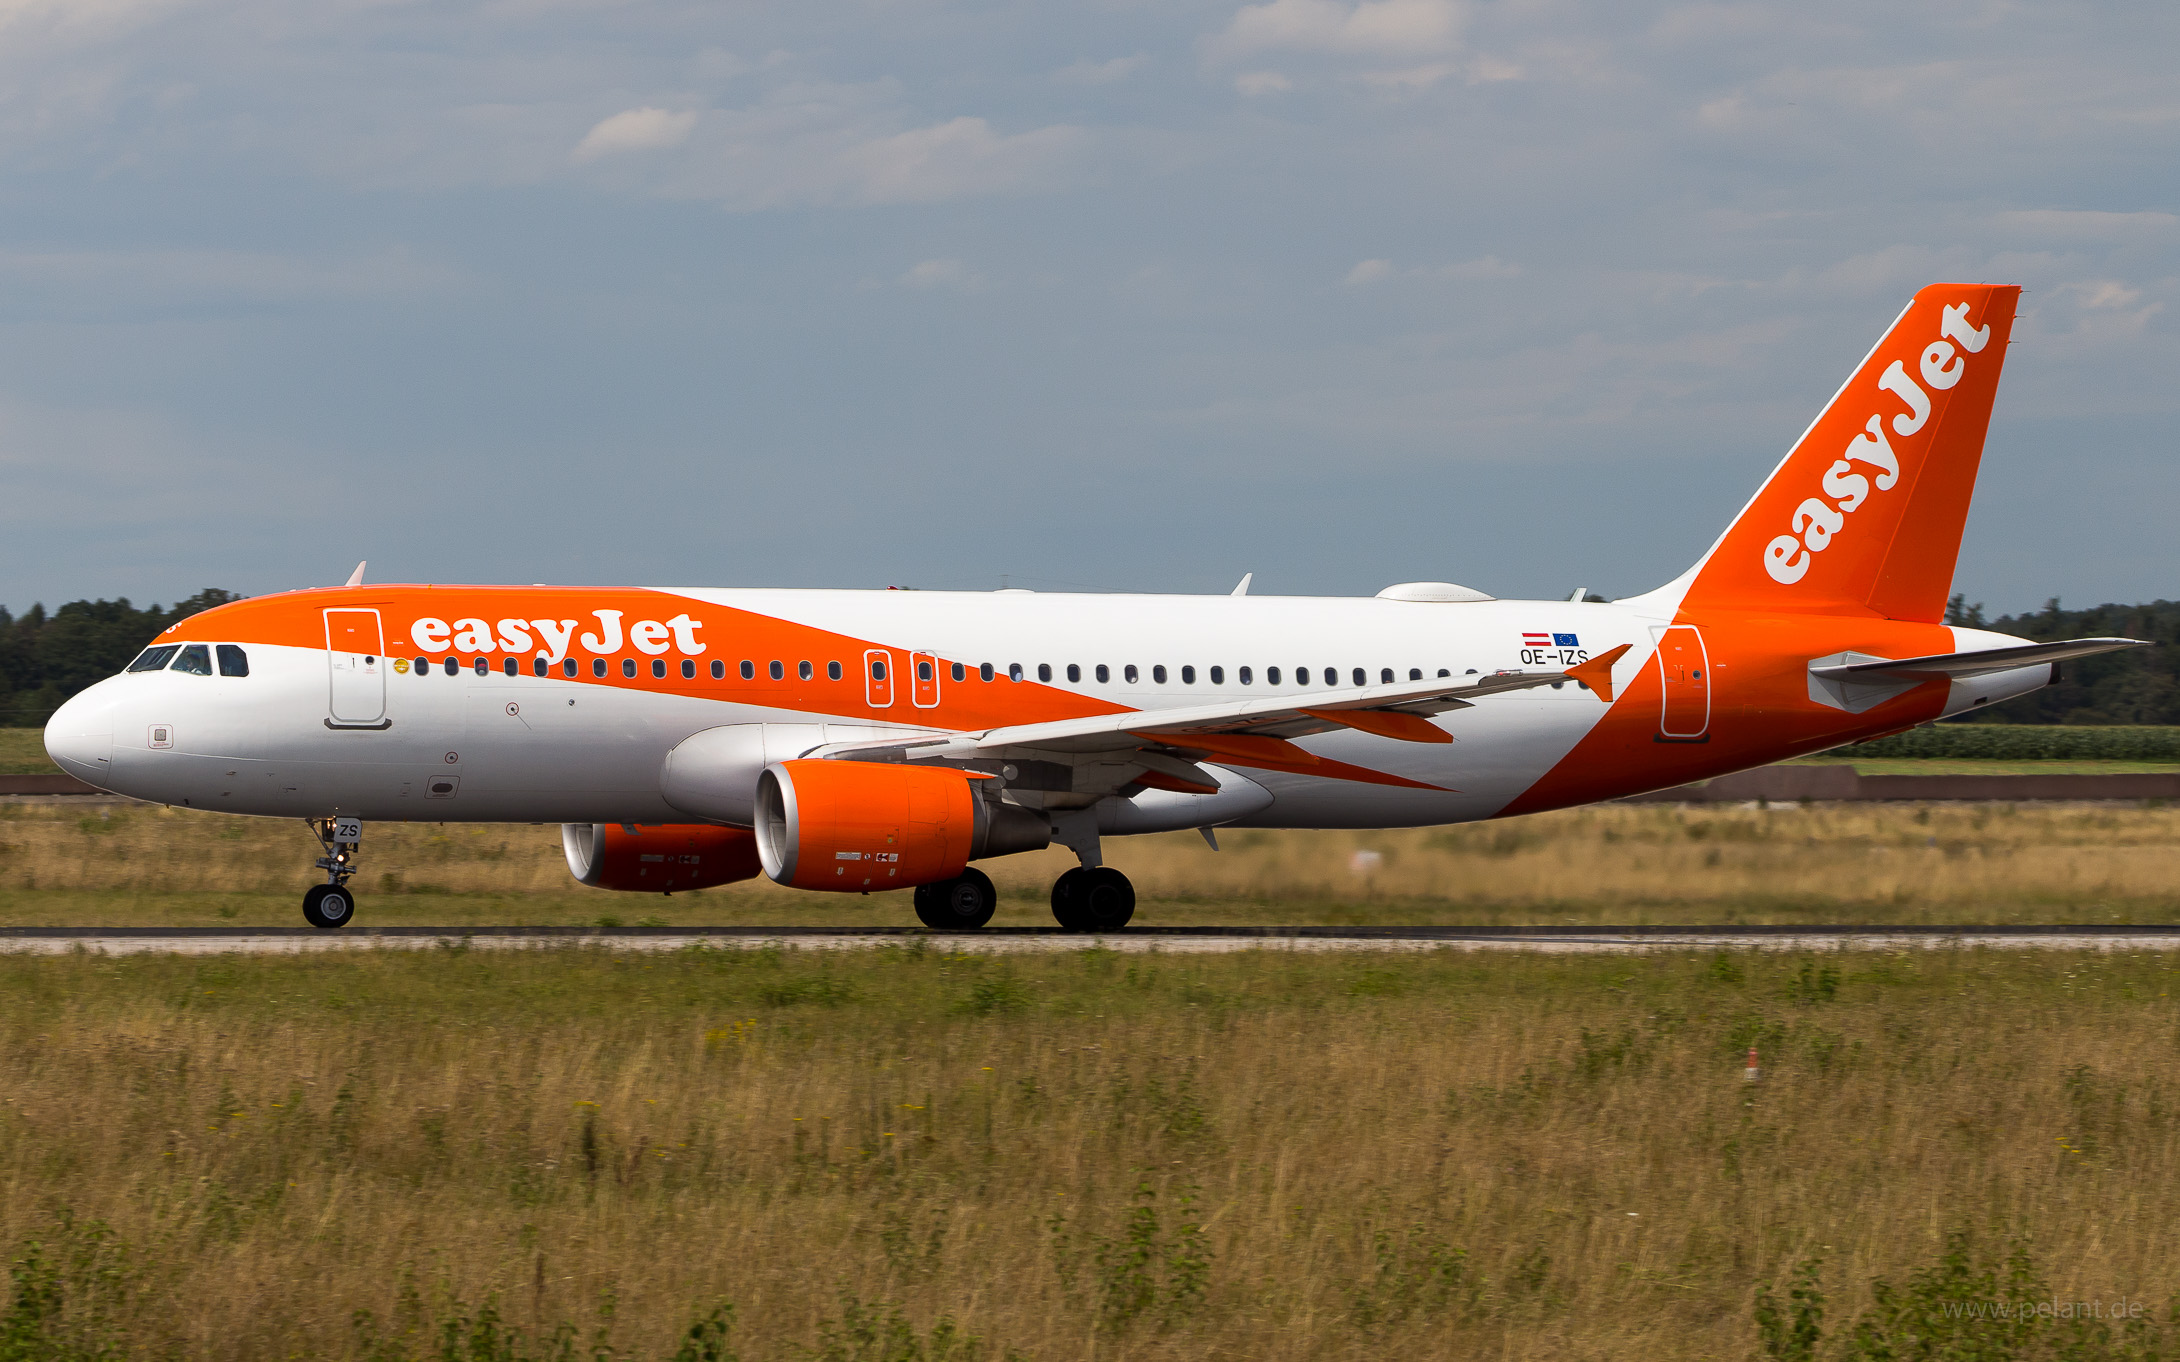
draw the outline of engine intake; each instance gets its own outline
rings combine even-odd
[[[1051,838],[1045,819],[1023,808],[983,797],[976,787],[984,779],[956,769],[901,764],[803,759],[772,764],[759,776],[755,805],[755,839],[764,872],[778,883],[811,890],[858,892],[909,887],[956,878],[970,860],[1042,848]]]
[[[706,824],[669,825],[565,824],[562,829],[564,850],[571,873],[582,884],[609,890],[664,893],[704,888],[753,878],[762,871],[753,834],[747,830]]]

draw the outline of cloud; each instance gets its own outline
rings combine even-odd
[[[1345,282],[1352,286],[1368,285],[1393,276],[1395,271],[1390,261],[1385,259],[1365,259],[1354,266],[1346,276]]]
[[[967,268],[961,260],[953,258],[937,258],[920,262],[902,274],[897,282],[903,287],[922,290],[945,288],[968,290],[980,288],[985,281]]]
[[[1521,266],[1503,261],[1496,256],[1486,256],[1455,264],[1398,269],[1387,259],[1366,259],[1354,265],[1344,281],[1351,286],[1363,286],[1398,277],[1424,282],[1463,282],[1520,278],[1525,272]]]
[[[1256,71],[1240,74],[1234,80],[1235,87],[1241,94],[1251,97],[1288,92],[1293,89],[1293,82],[1287,75],[1276,71]]]
[[[572,151],[571,158],[580,162],[619,152],[660,149],[678,145],[685,141],[696,124],[698,115],[692,111],[674,112],[659,108],[646,106],[615,114],[594,125]]]
[[[1332,0],[1272,0],[1265,4],[1242,7],[1210,46],[1215,54],[1232,59],[1263,51],[1289,51],[1375,57],[1406,58],[1450,51],[1457,45],[1463,15],[1451,0],[1366,0],[1351,6]]]
[[[2169,231],[2180,224],[2180,216],[2156,211],[2119,212],[2047,209],[2007,211],[1996,214],[1995,222],[2002,228],[2040,237],[2059,237],[2100,241],[2116,240]]]
[[[1099,86],[1117,83],[1126,79],[1145,66],[1151,60],[1147,54],[1139,53],[1102,62],[1078,61],[1055,73],[1055,79],[1064,83],[1091,86]]]

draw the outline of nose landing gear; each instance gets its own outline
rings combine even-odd
[[[355,864],[361,833],[360,818],[337,818],[309,820],[309,825],[326,853],[315,861],[315,866],[326,871],[327,882],[310,887],[303,898],[303,914],[310,927],[322,929],[336,929],[347,925],[353,915],[355,901],[346,881],[357,872]]]

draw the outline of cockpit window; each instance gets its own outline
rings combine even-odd
[[[191,644],[184,646],[170,669],[182,673],[205,676],[213,675],[209,646],[201,644]]]
[[[159,645],[147,649],[128,665],[126,671],[132,673],[158,671],[164,669],[180,649],[180,645]]]
[[[249,665],[246,653],[240,646],[228,644],[216,645],[216,651],[220,675],[227,677],[247,677],[249,673]]]

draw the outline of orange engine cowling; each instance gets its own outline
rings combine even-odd
[[[970,859],[1043,847],[1051,835],[1045,820],[1025,809],[980,798],[974,786],[980,778],[956,769],[842,760],[802,759],[772,764],[759,776],[755,805],[755,837],[765,873],[779,883],[805,889],[856,892],[910,887],[957,877]]]
[[[752,878],[762,871],[752,832],[744,829],[704,824],[668,825],[568,824],[563,825],[563,846],[572,875],[583,884],[610,890],[663,893],[704,888]]]

